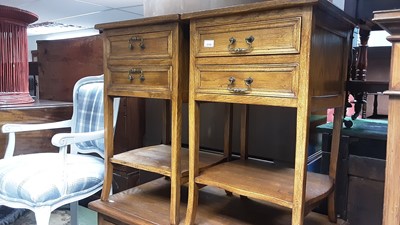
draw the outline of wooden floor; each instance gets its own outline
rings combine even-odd
[[[275,206],[270,205],[264,202],[248,199],[242,199],[236,195],[231,196],[227,196],[224,190],[210,187],[204,187],[199,194],[199,208],[196,220],[196,224],[209,225],[233,225],[251,224],[274,225],[291,225],[291,217],[290,210]],[[169,199],[170,183],[164,177],[151,182],[111,196],[109,202],[104,202],[97,200],[89,204],[89,208],[109,217],[116,218],[120,221],[127,224],[142,224],[147,223],[164,225],[169,224]],[[305,220],[305,225],[331,225],[326,216],[314,213],[310,213]],[[182,187],[181,224],[183,224],[186,207],[187,187]],[[338,221],[337,225],[349,225],[342,221]]]

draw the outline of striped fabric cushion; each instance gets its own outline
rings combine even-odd
[[[64,155],[57,153],[41,153],[37,154],[33,154],[16,156],[5,160],[0,160],[0,198],[12,202],[22,202],[31,206],[41,206],[52,205],[65,199],[84,194],[94,190],[102,186],[104,175],[104,164],[102,159],[92,156],[70,154]]]
[[[78,93],[77,101],[74,107],[78,107],[77,110],[77,118],[75,126],[75,132],[79,133],[96,131],[104,129],[104,120],[103,87],[103,83],[90,83],[84,85],[79,88]],[[89,141],[77,144],[78,147],[82,149],[97,148],[100,150],[104,150],[104,139],[99,139],[97,140]]]

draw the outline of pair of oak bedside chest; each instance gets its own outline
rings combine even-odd
[[[328,199],[329,219],[334,222],[336,218],[334,207],[334,189],[340,132],[344,108],[345,93],[344,89],[352,31],[354,23],[346,14],[326,0],[272,0],[206,11],[147,18],[95,25],[101,31],[104,39],[106,173],[101,199],[90,203],[89,207],[99,213],[99,224],[263,224],[319,224],[313,215],[305,216],[324,199]],[[164,99],[170,108],[169,138],[163,144],[136,149],[113,155],[112,103],[114,98],[120,96],[141,98]],[[248,105],[259,105],[296,108],[296,143],[294,168],[287,168],[263,161],[249,158],[247,152],[248,114]],[[335,116],[331,163],[329,175],[307,172],[307,153],[310,116],[312,111],[325,110],[335,107]],[[208,152],[200,149],[199,127],[201,126],[200,113],[202,103],[226,104],[223,153]],[[113,167],[116,164],[160,174],[164,177],[110,196]],[[231,149],[232,117],[232,104],[241,104],[240,135],[240,159],[234,159]],[[181,148],[182,130],[182,106],[186,102],[189,109],[189,148]]]

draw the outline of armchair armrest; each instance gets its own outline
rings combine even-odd
[[[15,148],[15,133],[18,132],[30,131],[45,130],[49,129],[66,128],[71,127],[71,120],[64,120],[66,121],[61,121],[48,123],[36,124],[7,124],[3,125],[1,129],[2,133],[7,133],[9,134],[7,147],[6,148],[4,158],[8,158],[13,156]]]
[[[55,134],[52,139],[51,141],[53,145],[59,147],[59,150],[60,154],[67,154],[67,146],[78,143],[104,138],[104,130],[99,130],[99,131],[80,133],[63,133]],[[104,153],[101,152],[97,150],[90,151],[98,154],[102,157],[104,157]],[[76,148],[72,147],[71,148],[71,153],[77,154]]]
[[[52,144],[58,147],[62,147],[73,144],[88,141],[99,139],[104,137],[104,130],[99,130],[99,131],[80,133],[63,133],[55,134],[51,140]]]
[[[66,128],[71,127],[71,120],[64,120],[66,121],[61,121],[48,123],[36,124],[6,124],[2,126],[2,133],[11,133],[29,131],[45,130],[49,129]]]

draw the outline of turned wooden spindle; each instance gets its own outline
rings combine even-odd
[[[356,73],[355,80],[366,81],[367,70],[368,60],[368,43],[370,32],[370,31],[369,27],[365,26],[361,26],[360,29],[359,33],[360,39],[360,44],[358,48],[357,62],[356,67]],[[353,120],[357,118],[361,112],[361,118],[366,118],[366,105],[367,93],[363,91],[353,93],[355,106],[355,112],[352,116]]]
[[[360,80],[365,81],[366,79],[367,68],[368,60],[368,42],[370,33],[369,29],[360,28],[360,33],[359,31],[360,39],[360,43],[357,62],[356,77],[357,80]]]

